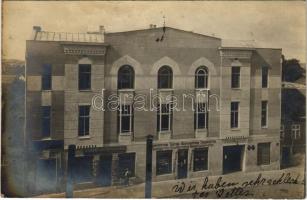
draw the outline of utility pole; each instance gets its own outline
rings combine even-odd
[[[151,198],[152,194],[151,195],[152,191],[152,157],[153,141],[153,137],[152,135],[148,135],[147,137],[146,146],[146,173],[145,190],[145,198]]]
[[[74,145],[69,145],[68,152],[67,172],[66,189],[66,198],[73,198],[73,190],[74,174],[75,154],[76,146]]]

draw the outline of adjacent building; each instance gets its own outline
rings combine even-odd
[[[105,186],[121,184],[126,170],[130,173],[132,183],[144,183],[146,159],[146,135],[153,135],[153,181],[188,178],[229,173],[236,171],[254,171],[280,169],[281,75],[281,49],[263,48],[246,45],[224,45],[222,39],[168,27],[159,27],[152,26],[148,29],[110,33],[105,32],[102,26],[98,32],[76,33],[45,32],[39,27],[34,27],[32,39],[26,42],[26,129],[29,151],[29,191],[34,192],[59,191],[65,183],[68,145],[76,144],[75,187]]]

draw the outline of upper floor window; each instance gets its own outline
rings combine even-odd
[[[262,67],[262,88],[267,88],[268,86],[268,67]]]
[[[50,137],[51,129],[51,107],[49,106],[42,106],[42,134],[44,138],[49,137]]]
[[[298,124],[292,124],[291,129],[292,138],[295,139],[300,139],[300,125]]]
[[[118,132],[121,133],[128,133],[133,132],[133,110],[131,105],[121,105],[119,110],[118,111]]]
[[[89,105],[85,105],[83,106],[79,106],[79,113],[78,130],[79,128],[78,135],[80,136],[84,136],[89,135],[90,118],[90,107]]]
[[[232,67],[231,76],[231,88],[240,88],[240,67]]]
[[[208,71],[206,67],[200,67],[196,70],[195,77],[195,88],[200,89],[207,89],[208,87]]]
[[[51,90],[52,84],[52,65],[48,64],[44,64],[46,65],[43,65],[42,76],[42,90]]]
[[[267,127],[267,118],[268,118],[267,116],[268,112],[267,114],[268,106],[268,102],[266,101],[262,101],[261,104],[261,127],[263,127],[263,128]]]
[[[199,103],[195,105],[197,106],[195,107],[197,107],[195,111],[195,129],[207,129],[208,127],[208,111],[207,104],[205,103]]]
[[[239,102],[231,102],[231,128],[238,128],[239,124]]]
[[[172,70],[169,66],[163,66],[159,69],[158,74],[158,89],[168,89],[172,88],[173,75]]]
[[[118,89],[133,89],[134,87],[134,71],[132,67],[128,65],[125,65],[121,67],[118,72]]]
[[[171,107],[170,109],[171,104],[160,104],[159,106],[158,104],[157,119],[157,130],[160,131],[171,131],[172,127],[172,114]]]
[[[89,64],[79,64],[79,90],[87,90],[91,89],[91,65]]]

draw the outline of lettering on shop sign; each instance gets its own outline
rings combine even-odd
[[[158,144],[154,144],[153,147],[155,149],[163,148],[167,148],[172,147],[172,148],[181,147],[196,147],[202,145],[211,145],[217,141],[214,140],[210,140],[206,141],[200,141],[184,142],[185,141],[179,142],[174,142]]]
[[[191,181],[189,182],[182,181],[177,183],[171,187],[171,191],[176,194],[173,196],[178,196],[182,195],[187,198],[223,198],[246,198],[259,197],[259,195],[252,190],[256,187],[263,186],[277,185],[286,184],[304,184],[304,179],[300,181],[300,173],[294,176],[290,173],[283,173],[279,176],[277,178],[265,177],[260,173],[255,177],[240,182],[236,179],[232,181],[226,180],[221,175],[215,180],[209,181],[209,177],[205,177],[202,182]]]

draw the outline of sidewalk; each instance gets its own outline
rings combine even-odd
[[[74,197],[79,198],[144,198],[144,193],[145,183],[129,186],[121,186],[103,187],[87,189],[82,190],[74,191]],[[208,183],[215,184],[219,177],[222,177],[222,181],[229,183],[234,182],[238,182],[242,183],[246,181],[249,181],[258,177],[259,173],[267,179],[277,179],[284,173],[291,172],[291,177],[296,178],[299,174],[299,182],[301,186],[304,176],[304,168],[300,167],[294,167],[286,169],[270,171],[252,172],[247,173],[241,172],[233,173],[225,175],[213,176],[208,177]],[[176,184],[184,182],[186,186],[184,191],[180,194],[186,194],[191,193],[193,191],[187,192],[187,185],[194,183],[199,187],[203,186],[204,176],[199,178],[176,180],[172,180],[157,182],[153,182],[152,187],[152,197],[155,198],[167,197],[178,196],[179,194],[171,190]],[[50,194],[38,196],[36,197],[45,198],[43,197],[54,198],[64,198],[66,193],[59,193],[57,194]]]

